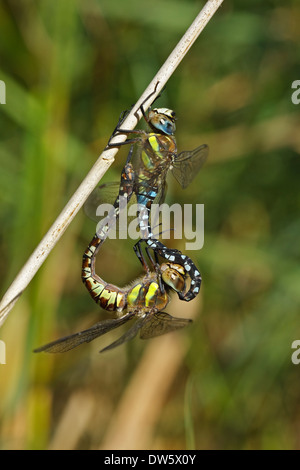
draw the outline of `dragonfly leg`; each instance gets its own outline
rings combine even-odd
[[[120,183],[118,196],[114,204],[115,210],[117,217],[123,209],[127,206],[133,194],[134,186],[134,175],[135,175],[133,167],[130,161],[133,149],[133,146],[131,146],[126,162],[121,174],[121,178]]]
[[[144,105],[147,100],[155,93],[160,82],[158,80],[157,82],[153,91],[153,92],[150,93],[141,104],[140,107],[140,109],[144,118],[147,123],[149,123],[149,121],[147,117],[144,109]],[[164,90],[164,88],[158,95],[152,103],[151,105],[159,98]]]
[[[132,165],[130,162],[132,156],[133,150],[133,144],[130,148],[125,165],[121,173],[121,176],[119,192],[119,197],[123,195],[126,191],[128,197],[129,194],[132,195],[133,191],[134,176],[135,176],[134,170]]]
[[[126,161],[125,166],[126,168],[127,166],[131,161],[132,156],[134,147],[135,146],[131,145]]]
[[[159,285],[159,288],[162,294],[165,294],[165,285],[163,284],[162,277],[159,265],[156,265],[157,280]]]
[[[130,111],[126,110],[121,113],[117,125],[112,134],[110,138],[106,148],[117,147],[130,143],[134,143],[140,140],[138,137],[133,139],[127,140],[124,142],[111,144],[112,138],[120,134],[143,134],[146,132],[142,130],[136,130],[122,129],[122,125],[128,115]],[[155,93],[157,88],[159,84],[159,80],[155,86],[154,90],[150,93],[142,103],[140,107],[141,112],[147,124],[149,124],[149,121],[143,106],[146,101]],[[154,101],[160,97],[162,92],[161,92]],[[133,106],[129,109],[131,110]],[[138,120],[138,116],[137,117]]]
[[[145,250],[149,259],[151,263],[154,268],[157,266],[159,266],[158,256],[156,252],[154,252],[155,262],[154,260],[151,254],[150,255],[150,250],[148,246],[146,244],[146,246]]]
[[[117,131],[118,133],[118,130],[121,126],[124,121],[132,108],[132,106],[130,110],[125,110],[120,114],[118,122],[112,134],[113,136]]]
[[[132,105],[129,110],[125,110],[121,112],[118,122],[112,134],[113,137],[119,130],[132,109],[134,105]]]
[[[149,266],[148,266],[144,255],[143,254],[142,250],[140,245],[142,240],[139,240],[133,247],[135,253],[142,265],[146,272],[149,273],[150,271]]]
[[[140,141],[140,138],[138,137],[130,139],[125,140],[127,141],[121,142],[117,142],[111,143],[111,140],[116,136],[120,134],[140,133],[144,131],[141,131],[141,132],[129,130],[122,130],[122,132],[117,131],[119,132],[116,134],[112,134],[109,140],[107,146],[106,144],[105,150],[107,150],[111,148],[120,147],[124,145],[132,144],[136,143]]]
[[[164,294],[165,292],[165,287],[162,281],[161,272],[157,254],[158,253],[154,252],[155,261],[153,258],[151,254],[150,255],[150,250],[148,246],[146,244],[145,250],[152,266],[153,268],[156,272],[160,291]],[[133,248],[135,252],[136,255],[140,261],[146,272],[150,272],[150,271],[142,251],[141,244],[141,243],[146,241],[145,239],[141,239],[135,244]]]

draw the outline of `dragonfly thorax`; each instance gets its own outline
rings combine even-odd
[[[168,296],[166,292],[161,291],[160,287],[156,279],[156,275],[153,273],[147,281],[137,283],[128,291],[127,296],[127,309],[131,311],[138,308],[141,314],[147,313],[147,311],[153,310],[159,311],[166,307],[169,301]]]
[[[174,111],[167,108],[155,108],[149,111],[148,120],[149,125],[151,126],[153,130],[158,131],[161,133],[168,135],[174,135],[176,128],[175,122],[176,116]]]

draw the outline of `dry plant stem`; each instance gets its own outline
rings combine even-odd
[[[84,203],[87,198],[105,173],[114,161],[114,157],[117,152],[117,148],[104,150],[97,161],[70,200],[23,267],[5,294],[0,304],[0,326],[5,320],[10,311],[21,294],[28,285],[55,245]],[[222,4],[223,0],[209,0],[184,35],[128,115],[126,119],[122,124],[123,129],[133,129],[141,117],[140,107],[142,103],[145,110],[149,107],[155,98],[160,92],[174,71],[206,25],[220,5]],[[111,143],[125,141],[126,136],[124,135],[113,139]]]

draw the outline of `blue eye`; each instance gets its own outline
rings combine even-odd
[[[166,108],[155,108],[149,112],[149,123],[152,128],[159,131],[164,134],[168,135],[172,135],[175,133],[176,129],[175,121],[176,117],[175,112]]]
[[[173,135],[175,132],[176,128],[175,123],[165,118],[164,118],[162,119],[161,119],[157,122],[155,122],[155,128],[156,128],[165,134],[169,135]]]

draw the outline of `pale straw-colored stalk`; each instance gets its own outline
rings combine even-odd
[[[0,303],[0,326],[4,322],[15,303],[32,279],[64,232],[91,193],[113,162],[118,149],[112,148],[103,151],[72,197],[62,211],[20,271],[4,295]],[[132,109],[122,124],[123,129],[133,129],[141,117],[140,107],[142,103],[145,110],[149,107],[155,98],[161,91],[170,77],[204,28],[219,7],[223,2],[223,0],[208,0],[203,8],[158,72]],[[123,135],[114,140],[120,142],[125,140],[127,136]]]

